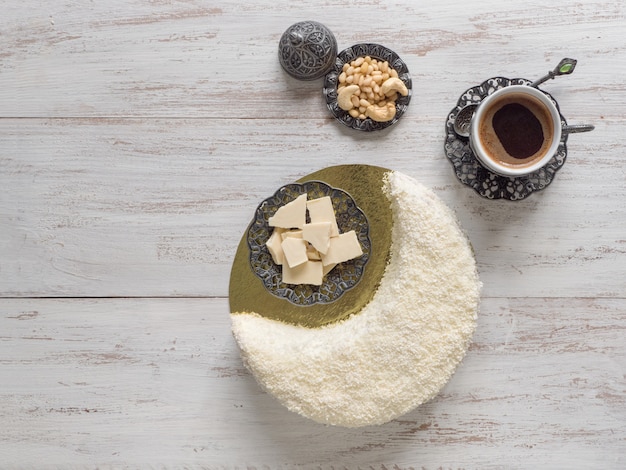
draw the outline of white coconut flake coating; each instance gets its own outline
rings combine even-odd
[[[399,172],[390,172],[385,175],[383,189],[390,199],[393,223],[390,260],[378,289],[371,301],[358,313],[343,321],[320,328],[310,329],[268,319],[252,313],[236,313],[231,316],[233,331],[244,362],[262,387],[290,410],[320,423],[349,427],[383,424],[408,412],[436,395],[448,381],[465,354],[475,328],[481,285],[477,275],[473,253],[467,239],[460,229],[455,216],[432,192],[411,178]]]

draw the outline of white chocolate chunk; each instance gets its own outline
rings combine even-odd
[[[303,239],[307,241],[318,251],[324,255],[327,251],[330,244],[331,226],[331,222],[319,222],[315,223],[311,223],[303,225],[302,235]]]
[[[351,231],[341,234],[336,237],[331,237],[330,246],[326,254],[322,254],[322,261],[325,266],[335,263],[336,264],[344,262],[361,256],[363,252],[355,231],[351,229]]]
[[[301,230],[291,230],[287,231],[282,231],[281,235],[282,240],[284,240],[287,238],[298,238],[302,239],[303,237],[303,231]]]
[[[319,198],[307,201],[306,206],[309,212],[310,219],[311,223],[330,222],[331,224],[331,237],[335,237],[339,235],[339,232],[336,220],[335,214],[330,196],[326,196]]]
[[[276,211],[274,215],[270,217],[268,221],[269,225],[273,227],[292,228],[302,228],[306,221],[307,194],[306,193],[299,196],[294,200],[282,206]]]
[[[309,244],[307,248],[307,255],[309,259],[310,260],[314,260],[321,261],[321,255],[318,250],[316,250],[313,246]]]
[[[281,245],[286,263],[291,269],[305,263],[308,261],[307,250],[307,244],[304,240],[300,238],[288,237],[283,241]]]
[[[282,247],[282,235],[283,229],[278,228],[274,229],[274,230],[266,243],[267,248],[271,255],[274,262],[279,265],[282,265],[284,261],[284,253]]]
[[[308,261],[293,268],[284,263],[282,269],[282,282],[289,284],[307,284],[319,286],[323,281],[323,267],[321,261]]]

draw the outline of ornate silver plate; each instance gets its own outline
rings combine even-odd
[[[366,216],[348,193],[319,181],[309,181],[302,183],[295,183],[284,186],[277,190],[273,196],[264,200],[258,207],[246,234],[250,255],[250,265],[253,271],[270,293],[297,305],[305,306],[321,303],[329,303],[338,299],[342,294],[356,286],[360,280],[371,254],[371,242],[369,236],[369,226]],[[354,229],[364,254],[359,258],[339,264],[327,274],[321,286],[286,284],[282,282],[282,267],[275,264],[265,244],[269,238],[273,229],[268,223],[269,218],[282,206],[306,192],[309,200],[330,195],[335,213],[340,234]]]
[[[339,53],[334,65],[325,76],[323,91],[328,108],[333,116],[341,123],[355,130],[366,131],[382,130],[396,123],[405,112],[411,99],[412,89],[412,82],[407,66],[395,52],[379,44],[365,43],[352,46]],[[409,92],[406,97],[400,96],[396,101],[396,115],[392,120],[385,122],[377,122],[369,118],[363,119],[354,118],[346,111],[340,108],[337,102],[337,88],[339,76],[342,71],[343,65],[359,57],[369,56],[378,60],[387,61],[398,73],[399,78],[403,81]]]
[[[521,78],[510,79],[502,77],[493,77],[476,86],[468,89],[459,98],[457,104],[448,115],[446,123],[446,140],[444,146],[445,152],[447,157],[453,165],[457,178],[464,184],[472,188],[483,197],[490,199],[523,200],[534,192],[545,189],[552,181],[557,171],[564,165],[567,155],[566,143],[568,134],[563,132],[560,144],[554,157],[542,168],[528,175],[521,177],[506,177],[495,174],[483,167],[475,156],[469,145],[469,139],[458,136],[454,131],[453,126],[457,113],[468,104],[477,104],[496,90],[510,85],[523,84],[531,84],[531,81]],[[558,103],[550,94],[542,90],[555,104],[559,110]],[[565,117],[561,116],[562,125],[566,125]]]

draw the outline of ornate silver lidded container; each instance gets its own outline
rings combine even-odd
[[[337,54],[337,42],[332,32],[323,24],[313,21],[304,21],[292,24],[283,34],[279,43],[279,61],[284,70],[294,78],[302,80],[314,80],[323,76],[328,72],[335,62]]]

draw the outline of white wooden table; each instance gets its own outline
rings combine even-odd
[[[626,58],[626,6],[617,0],[521,2],[486,0],[300,2],[275,0],[253,2],[118,0],[103,2],[4,0],[0,22],[0,468],[397,468],[618,469],[626,467]],[[289,412],[261,390],[243,366],[229,328],[228,279],[236,247],[258,203],[280,186],[321,168],[342,163],[367,163],[403,171],[430,187],[456,211],[473,244],[484,289],[476,336],[464,363],[438,397],[409,414],[384,426],[350,430],[319,425]],[[457,180],[443,150],[445,118],[462,91],[495,75],[536,79],[565,57],[579,59],[575,73],[546,83],[570,123],[595,123],[594,132],[569,137],[567,162],[546,190],[517,203],[485,200]],[[285,28],[306,18],[322,22],[335,33],[340,50],[359,42],[378,42],[394,50],[408,63],[415,89],[409,111],[390,130],[371,134],[352,132],[332,119],[321,96],[322,81],[300,82],[287,76],[278,64],[277,43]]]

